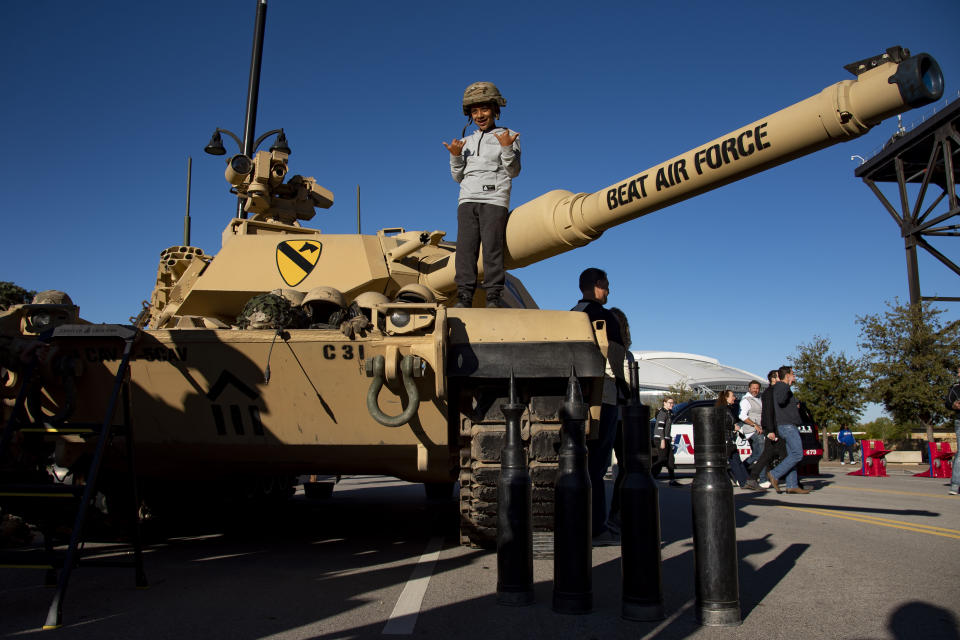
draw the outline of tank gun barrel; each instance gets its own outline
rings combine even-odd
[[[519,268],[584,245],[598,238],[604,230],[829,146],[861,136],[878,123],[891,116],[939,100],[943,90],[943,75],[937,62],[928,54],[910,55],[908,50],[895,46],[883,54],[845,66],[857,79],[841,81],[806,99],[591,194],[555,190],[517,207],[509,217],[506,233],[506,268]],[[453,259],[446,264],[425,265],[422,281],[437,292],[450,292],[455,288]]]

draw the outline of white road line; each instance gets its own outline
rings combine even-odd
[[[386,624],[383,629],[382,634],[408,635],[412,634],[429,581],[443,544],[443,537],[434,537],[428,543],[403,590]]]
[[[241,557],[253,555],[258,553],[262,553],[262,551],[255,551],[251,552],[244,552],[240,553],[219,555],[196,558],[191,561],[195,562],[202,562],[211,561]]]
[[[695,602],[695,599],[690,599],[676,611],[660,623],[653,629],[641,638],[641,640],[651,640],[659,636],[660,632],[674,622],[678,618],[694,606]]]

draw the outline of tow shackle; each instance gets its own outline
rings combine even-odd
[[[412,355],[405,355],[401,361],[400,370],[403,382],[409,401],[407,406],[398,416],[390,416],[381,411],[378,404],[378,395],[385,381],[385,359],[383,355],[376,355],[371,362],[372,375],[373,379],[367,394],[367,407],[370,414],[377,422],[386,427],[396,427],[407,424],[417,411],[420,403],[418,390],[414,381],[414,375],[415,361],[420,360]]]

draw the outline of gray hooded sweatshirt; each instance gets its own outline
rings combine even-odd
[[[464,146],[459,156],[450,155],[450,166],[453,179],[461,185],[458,203],[470,202],[477,203],[487,203],[509,208],[512,179],[520,173],[520,148],[517,140],[509,147],[502,147],[495,135],[503,132],[516,133],[502,127],[495,127],[489,131],[483,132],[478,129],[464,139]]]

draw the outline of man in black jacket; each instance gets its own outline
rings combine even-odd
[[[757,460],[750,466],[750,476],[754,481],[758,480],[761,472],[768,467],[774,458],[778,456],[782,458],[786,455],[785,448],[778,436],[774,406],[773,392],[774,386],[779,380],[779,370],[771,370],[768,374],[768,387],[761,394],[761,425],[764,430],[765,437],[769,440]],[[770,475],[768,471],[768,479]]]
[[[787,494],[806,494],[810,491],[799,487],[796,467],[803,460],[803,446],[799,431],[802,420],[799,411],[798,402],[790,387],[796,381],[791,367],[783,366],[779,370],[779,382],[773,386],[774,411],[778,438],[785,441],[786,455],[772,472],[768,472],[768,476],[774,488],[780,493],[779,481],[785,481]]]
[[[627,397],[628,393],[624,378],[624,367],[625,349],[620,325],[614,314],[603,306],[607,301],[610,289],[607,274],[599,268],[587,268],[581,274],[578,281],[582,299],[570,310],[585,312],[592,323],[602,319],[608,343],[608,355],[609,373],[605,376],[600,418],[598,422],[596,437],[587,438],[588,460],[588,472],[592,487],[592,529],[594,546],[603,546],[619,544],[619,537],[607,529],[607,510],[604,477],[610,464],[618,417],[618,396]],[[623,389],[618,395],[618,386]]]
[[[668,471],[670,486],[680,486],[675,477],[675,466],[672,433],[672,412],[674,405],[674,398],[665,398],[661,407],[656,414],[656,424],[653,436],[653,453],[656,457],[657,462],[665,465]]]

